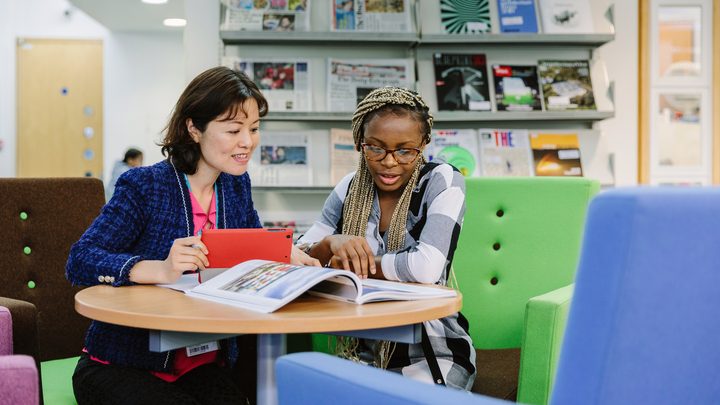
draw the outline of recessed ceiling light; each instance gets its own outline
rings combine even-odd
[[[182,27],[186,26],[186,20],[181,18],[169,18],[163,20],[163,24],[166,26],[171,27]]]
[[[168,2],[168,0],[142,0],[143,3],[150,4],[164,4]]]

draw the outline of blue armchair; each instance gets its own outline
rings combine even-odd
[[[720,304],[720,231],[720,189],[664,189],[640,188],[608,191],[596,197],[590,205],[572,305],[560,357],[560,362],[551,400],[552,404],[635,404],[720,403],[720,346],[716,343],[720,332],[720,317],[716,314]],[[279,397],[281,404],[380,403],[417,404],[434,403],[497,404],[502,401],[440,387],[423,384],[388,372],[363,366],[317,353],[287,355],[277,362]]]

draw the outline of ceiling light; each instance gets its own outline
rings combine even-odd
[[[171,27],[182,27],[186,26],[186,20],[181,18],[169,18],[163,20],[163,24],[166,26]]]
[[[168,0],[142,0],[143,3],[150,4],[164,4],[168,2]]]

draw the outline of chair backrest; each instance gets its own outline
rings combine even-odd
[[[470,334],[477,349],[517,348],[521,345],[524,312],[528,299],[572,283],[575,275],[587,205],[600,188],[596,181],[580,178],[539,178],[472,178],[466,180],[466,213],[453,263],[453,267],[463,298],[463,313],[470,321]]]
[[[39,356],[41,361],[76,356],[82,347],[84,334],[90,322],[76,313],[74,309],[74,295],[80,289],[72,286],[64,277],[65,266],[71,245],[78,239],[98,214],[104,203],[103,183],[98,179],[84,178],[23,179],[13,178],[1,178],[0,186],[0,227],[6,236],[0,246],[0,277],[4,280],[0,284],[0,296],[26,301],[36,305],[38,312],[38,326]]]
[[[643,188],[609,191],[597,197],[590,206],[576,284],[551,404],[591,403],[596,404],[701,404],[718,403],[720,396],[720,346],[717,341],[720,334],[720,231],[720,188],[693,189]]]

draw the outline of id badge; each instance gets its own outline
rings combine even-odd
[[[202,354],[218,350],[218,341],[214,341],[191,346],[186,347],[187,357],[191,357]]]

